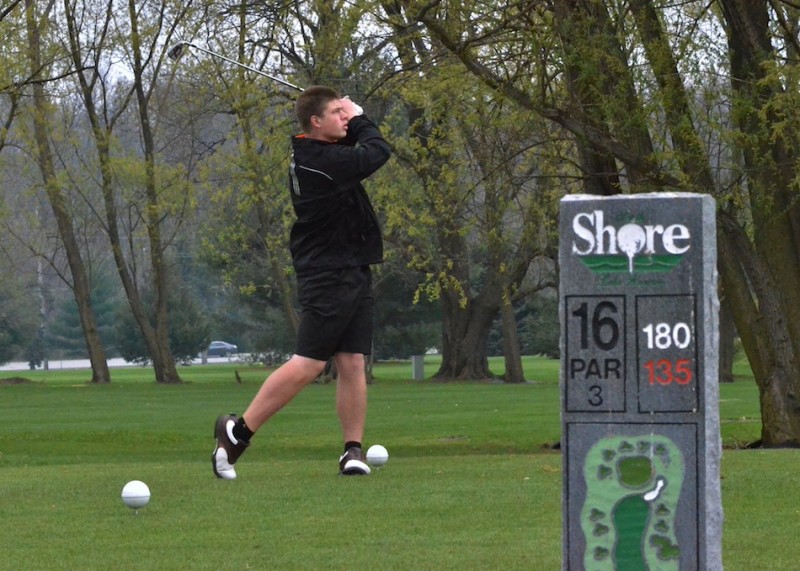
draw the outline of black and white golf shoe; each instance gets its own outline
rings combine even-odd
[[[216,477],[223,479],[232,480],[237,477],[234,464],[250,444],[238,440],[233,436],[232,429],[238,417],[234,414],[227,415],[220,415],[216,420],[214,432],[216,443],[211,459],[213,471]]]
[[[343,453],[339,460],[340,475],[344,475],[348,476],[355,475],[369,475],[371,470],[367,463],[362,449],[358,447],[352,447]]]

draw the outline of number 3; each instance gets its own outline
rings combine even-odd
[[[588,400],[589,404],[593,406],[598,406],[602,405],[603,401],[602,394],[602,387],[598,385],[593,385],[589,387],[590,394],[592,395]]]

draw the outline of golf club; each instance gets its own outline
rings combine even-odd
[[[190,47],[223,60],[234,65],[241,67],[272,80],[292,89],[302,92],[304,89],[284,80],[247,65],[239,62],[217,53],[187,41],[181,41],[174,45],[167,53],[168,57],[174,61],[177,61],[183,53],[185,47]]]

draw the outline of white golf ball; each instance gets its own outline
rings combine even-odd
[[[134,480],[129,482],[123,487],[121,495],[123,501],[129,508],[136,509],[143,507],[148,504],[151,495],[149,487],[143,482],[138,480]]]
[[[370,447],[367,452],[367,459],[368,463],[374,466],[381,466],[387,463],[389,455],[387,450],[384,446],[375,444]]]

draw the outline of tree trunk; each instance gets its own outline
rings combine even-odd
[[[138,16],[139,10],[134,0],[129,0],[128,8],[131,26],[131,45],[134,62],[134,83],[145,162],[145,193],[147,201],[145,207],[145,220],[147,229],[155,304],[152,328],[148,328],[142,321],[140,323],[153,365],[156,382],[167,384],[182,382],[177,370],[169,343],[168,284],[166,263],[164,257],[164,243],[161,236],[162,212],[156,177],[155,152],[155,143],[149,113],[149,99],[152,92],[145,90],[144,67],[141,48],[141,39],[138,29]]]
[[[127,105],[128,98],[124,98],[125,104],[116,111],[117,115],[102,116],[107,122],[103,123],[95,101],[93,87],[100,78],[100,70],[96,67],[87,68],[82,65],[84,55],[80,50],[79,32],[74,20],[75,16],[69,9],[70,5],[65,3],[65,13],[70,45],[70,54],[73,60],[87,116],[91,124],[97,150],[97,158],[100,171],[100,184],[105,210],[105,231],[110,243],[113,257],[132,314],[144,341],[153,364],[157,382],[164,383],[180,382],[174,362],[170,354],[167,358],[168,363],[165,370],[165,359],[160,350],[155,330],[152,325],[150,315],[142,300],[134,275],[129,267],[125,256],[122,236],[120,228],[114,175],[111,163],[110,143],[112,126]]]
[[[504,381],[508,383],[521,383],[525,382],[517,325],[513,306],[510,300],[502,300],[501,305],[504,356],[505,368]]]
[[[489,369],[487,347],[489,333],[493,320],[497,313],[496,303],[490,303],[485,296],[479,296],[467,302],[466,307],[462,307],[462,298],[459,292],[448,289],[441,294],[442,312],[442,363],[434,378],[441,380],[479,380],[495,378]]]
[[[598,33],[604,28],[609,16],[604,8],[595,14],[585,14],[586,7],[579,4],[577,0],[563,0],[554,4],[555,20],[565,52],[565,75],[571,106],[582,114],[585,120],[600,128],[605,124],[604,109],[597,105],[596,92],[602,92],[605,75],[599,72],[587,73],[586,65],[595,65],[597,58],[587,58],[584,52],[588,49],[596,50],[595,41],[604,41],[609,38],[609,34]],[[576,145],[583,177],[584,192],[588,194],[608,196],[621,193],[620,182],[614,156],[605,149],[582,137],[576,137]]]
[[[730,303],[723,295],[720,306],[719,321],[719,383],[729,383],[734,382],[733,367],[735,356],[735,349],[736,329],[732,311],[730,307]]]
[[[611,125],[617,131],[616,136],[625,141],[637,157],[644,157],[653,154],[653,143],[646,128],[639,97],[627,64],[628,56],[618,37],[614,23],[604,2],[585,2],[578,0],[563,0],[552,4],[557,32],[563,45],[565,73],[570,99],[570,111],[594,132],[611,132]],[[613,195],[623,192],[622,178],[627,178],[630,185],[637,185],[636,192],[655,190],[651,185],[652,174],[641,168],[638,162],[626,161],[625,177],[621,177],[614,152],[601,142],[588,137],[585,132],[574,133],[581,166],[585,176],[583,183],[586,194]],[[614,101],[613,105],[603,105],[602,101]]]
[[[59,234],[63,244],[72,277],[72,290],[77,306],[92,370],[92,383],[104,384],[110,382],[110,372],[91,302],[91,285],[75,234],[71,216],[67,208],[62,191],[58,182],[48,137],[47,111],[47,102],[43,82],[38,82],[33,85],[34,101],[34,131],[38,152],[38,161],[48,199],[52,208]],[[42,68],[39,30],[33,0],[26,0],[26,16],[32,77],[36,77]]]
[[[292,333],[292,337],[296,337],[299,331],[299,323],[300,319],[295,304],[296,295],[286,271],[276,256],[272,252],[267,252],[270,259],[270,264],[273,270],[273,277],[279,285],[281,303],[286,321]]]
[[[790,337],[784,303],[763,260],[759,258],[742,227],[728,215],[720,214],[719,219],[718,240],[720,271],[724,289],[734,311],[734,318],[759,389],[762,424],[761,443],[766,446],[800,445],[800,411],[794,386],[797,376],[797,364]]]
[[[762,413],[762,443],[766,446],[800,445],[800,287],[800,206],[794,184],[798,175],[795,153],[800,146],[797,129],[775,127],[786,119],[779,106],[785,89],[776,75],[770,75],[771,63],[780,58],[772,46],[769,13],[774,7],[765,0],[721,0],[722,11],[727,25],[733,92],[733,115],[743,135],[740,139],[752,216],[752,242],[740,225],[726,217],[723,227],[724,234],[731,239],[732,259],[728,260],[723,282],[726,294],[735,289],[734,319],[759,387]]]

